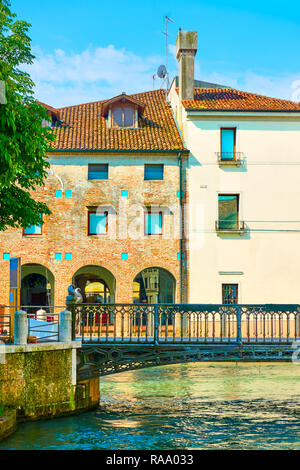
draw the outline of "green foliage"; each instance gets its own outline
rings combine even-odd
[[[43,185],[49,166],[46,154],[51,142],[54,138],[51,128],[42,126],[43,119],[48,117],[45,108],[38,104],[33,96],[33,90],[34,84],[29,75],[18,68],[25,64],[31,64],[35,58],[31,53],[31,41],[28,35],[28,31],[31,25],[24,21],[18,21],[15,14],[11,13],[7,0],[0,0],[0,80],[5,81],[6,95],[6,104],[0,104],[0,231],[10,227],[25,227],[41,223],[41,215],[51,213],[45,204],[34,200],[30,193],[36,186]]]

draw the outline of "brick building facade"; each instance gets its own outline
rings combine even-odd
[[[35,197],[47,203],[51,211],[51,216],[45,216],[42,227],[31,227],[25,230],[12,228],[1,234],[0,287],[0,304],[9,304],[9,258],[21,257],[22,273],[21,303],[35,305],[64,305],[68,286],[72,283],[81,288],[85,302],[187,302],[187,258],[186,241],[180,237],[180,229],[185,223],[184,207],[187,199],[186,174],[188,152],[184,147],[163,90],[131,96],[123,94],[109,101],[92,103],[54,110],[49,107],[49,116],[57,138],[49,157],[51,168],[44,187],[36,188]]]

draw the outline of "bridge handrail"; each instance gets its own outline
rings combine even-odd
[[[224,342],[237,344],[248,343],[275,343],[295,341],[300,335],[300,304],[168,304],[120,303],[92,304],[82,303],[68,306],[72,311],[74,340],[78,336],[84,343],[111,342],[126,343],[139,342],[155,344],[164,343],[191,343],[196,344],[205,342],[216,343]]]

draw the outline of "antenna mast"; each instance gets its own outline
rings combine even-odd
[[[166,68],[167,72],[166,81],[167,89],[169,88],[169,84],[168,65],[168,22],[170,22],[174,23],[174,21],[170,18],[167,16],[165,16],[165,31],[163,34],[165,35],[166,39],[165,63]]]

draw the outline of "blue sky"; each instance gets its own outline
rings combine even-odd
[[[282,2],[261,0],[228,1],[216,0],[209,1],[193,0],[161,0],[139,1],[133,0],[106,2],[95,0],[53,0],[46,2],[39,0],[11,0],[13,10],[19,17],[33,24],[30,33],[36,60],[29,70],[36,84],[36,95],[40,100],[57,107],[108,98],[123,91],[133,93],[153,89],[152,77],[158,67],[165,59],[164,16],[168,15],[175,21],[169,25],[169,49],[168,54],[169,72],[172,79],[177,72],[177,65],[174,55],[174,50],[178,28],[198,31],[198,52],[196,58],[196,78],[215,82],[258,93],[290,99],[300,100],[300,3],[295,1]],[[156,87],[162,85],[156,80]]]

